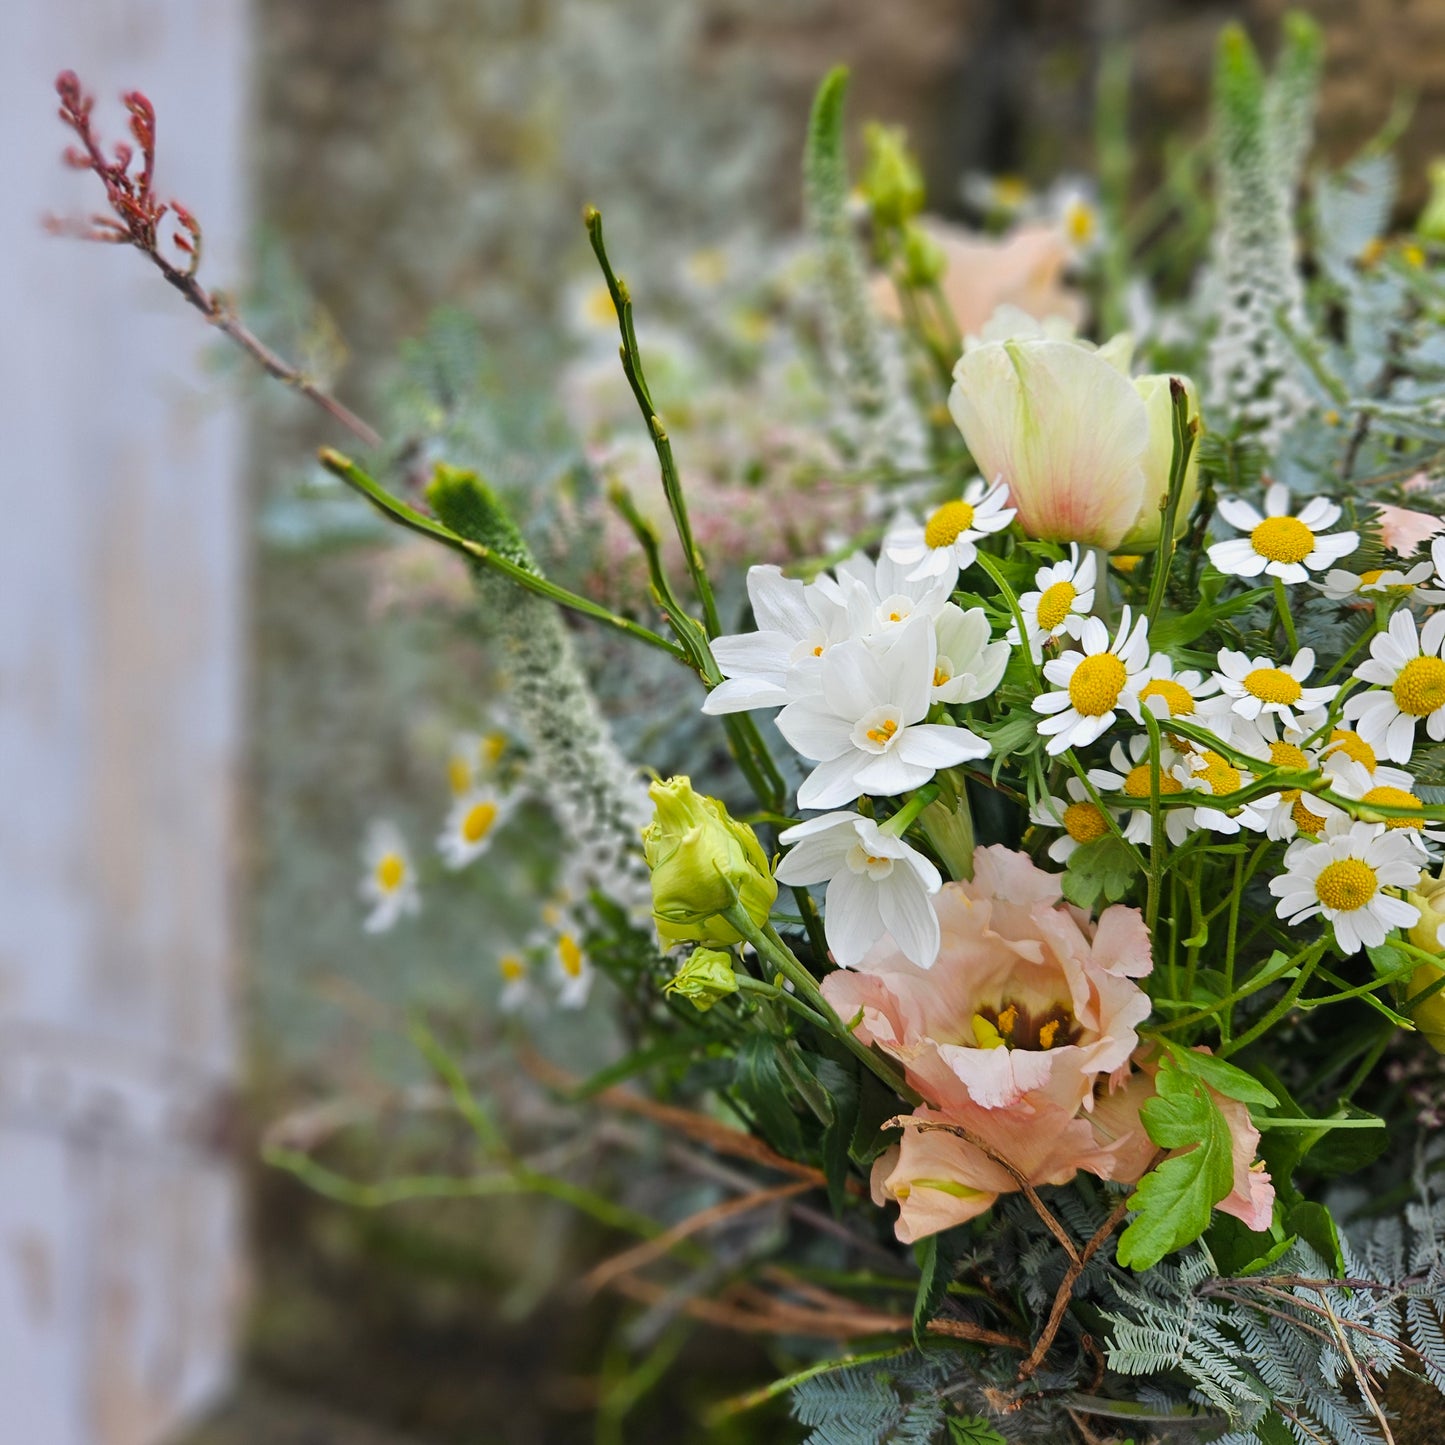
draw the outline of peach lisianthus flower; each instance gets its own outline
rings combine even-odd
[[[895,1122],[903,1127],[902,1141],[886,1150],[872,1166],[872,1196],[877,1205],[895,1201],[901,1208],[895,1231],[900,1242],[910,1243],[984,1213],[1002,1195],[1020,1188],[1012,1168],[1034,1185],[1066,1185],[1081,1168],[1104,1178],[1111,1178],[1116,1147],[1098,1137],[1087,1118],[1042,1098],[1034,1098],[1007,1109],[987,1110],[967,1103],[943,1113],[924,1106]]]
[[[1086,307],[1081,295],[1064,284],[1063,275],[1073,252],[1059,228],[1047,225],[1024,225],[997,239],[929,217],[918,224],[942,254],[945,268],[939,286],[961,334],[978,333],[1000,305],[1011,305],[1040,321],[1060,317],[1074,329],[1083,323]],[[874,302],[882,313],[894,321],[901,319],[896,293],[890,281],[880,276],[873,283]]]
[[[1416,510],[1381,503],[1377,508],[1380,523],[1381,539],[1386,547],[1403,557],[1413,556],[1426,542],[1445,530],[1445,518]]]
[[[985,1110],[1013,1108],[1028,1096],[1033,1106],[1045,1101],[1069,1114],[1091,1106],[1097,1081],[1125,1067],[1137,1044],[1137,1027],[1150,1013],[1150,1000],[1135,981],[1153,968],[1148,935],[1139,911],[1114,905],[1092,924],[1084,912],[1062,903],[1058,877],[1038,869],[1027,856],[996,845],[976,850],[972,882],[946,884],[933,901],[941,929],[941,949],[932,970],[919,969],[885,939],[854,969],[824,979],[823,992],[842,1018],[860,1017],[855,1034],[902,1062],[910,1083],[927,1102],[951,1113],[971,1105]]]

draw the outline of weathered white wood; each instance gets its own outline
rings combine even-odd
[[[0,132],[5,136],[6,180],[0,207],[0,439],[0,1175],[0,1441],[28,1445],[152,1445],[226,1383],[242,1275],[237,1188],[221,1140],[236,1061],[232,884],[236,852],[243,534],[238,410],[198,360],[212,338],[137,255],[47,238],[41,214],[95,209],[95,179],[63,171],[52,81],[69,66],[97,93],[102,132],[122,138],[121,89],[144,89],[160,112],[160,182],[204,220],[209,275],[233,278],[243,231],[246,0],[4,0],[0,15]]]

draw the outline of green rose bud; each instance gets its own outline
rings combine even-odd
[[[696,793],[686,776],[653,782],[648,792],[656,808],[653,821],[643,830],[643,849],[651,874],[655,922],[664,948],[687,940],[724,946],[742,941],[737,931],[718,915],[738,902],[759,927],[765,924],[778,891],[766,856],[752,829],[732,819],[718,799]]]
[[[905,228],[902,247],[905,280],[914,287],[927,287],[941,280],[947,269],[947,258],[941,246],[919,225],[909,223]]]
[[[738,991],[733,959],[730,953],[700,946],[687,958],[674,976],[664,984],[664,992],[687,998],[701,1013],[709,1010],[719,999]]]
[[[922,210],[925,198],[925,185],[920,169],[907,147],[906,132],[902,127],[889,127],[875,122],[867,125],[864,131],[866,157],[860,187],[879,224],[885,226],[901,226]]]
[[[1445,923],[1445,878],[1434,878],[1426,875],[1415,890],[1408,892],[1407,901],[1420,910],[1420,919],[1408,932],[1409,941],[1418,948],[1434,954],[1445,954],[1445,949],[1438,937],[1440,926]],[[1445,987],[1412,1008],[1412,1021],[1435,1050],[1445,1055]],[[1445,969],[1422,963],[1414,970],[1402,992],[1406,998],[1420,993],[1440,979]]]
[[[1430,193],[1426,204],[1419,216],[1415,229],[1417,235],[1426,240],[1445,241],[1445,160],[1434,160],[1429,167]]]

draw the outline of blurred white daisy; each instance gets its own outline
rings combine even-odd
[[[943,503],[921,525],[907,521],[893,529],[884,539],[883,550],[893,562],[912,568],[908,575],[913,579],[937,579],[951,591],[960,571],[973,564],[977,553],[977,542],[985,536],[1007,528],[1016,512],[1007,506],[1008,489],[1001,480],[989,487],[981,477],[970,483],[960,499]]]
[[[507,736],[498,730],[486,733],[468,732],[459,734],[454,738],[448,755],[447,770],[449,786],[454,798],[473,791],[494,774],[508,744]]]
[[[1378,634],[1371,640],[1370,657],[1356,669],[1354,676],[1377,687],[1346,698],[1343,716],[1353,722],[1361,738],[1396,762],[1408,763],[1414,748],[1416,725],[1423,720],[1428,736],[1437,743],[1445,738],[1445,659],[1440,656],[1445,639],[1445,611],[1433,613],[1418,632],[1413,614],[1403,609],[1392,613],[1387,631]]]
[[[510,811],[509,803],[490,788],[475,788],[456,799],[448,813],[444,827],[437,841],[437,846],[447,866],[455,871],[463,868],[487,851],[495,832]]]
[[[1081,561],[1077,544],[1070,544],[1070,558],[1039,569],[1035,577],[1035,589],[1021,595],[1018,599],[1034,662],[1042,660],[1043,643],[1064,634],[1077,638],[1094,605],[1097,576],[1096,558],[1092,552],[1086,553]],[[1017,645],[1021,639],[1016,622],[1006,634],[1006,641]]]
[[[1247,536],[1214,544],[1207,549],[1210,561],[1219,571],[1247,578],[1266,573],[1288,583],[1306,582],[1311,571],[1320,571],[1355,550],[1359,539],[1354,531],[1323,535],[1343,515],[1339,505],[1319,496],[1308,501],[1297,517],[1289,514],[1289,492],[1283,484],[1277,483],[1266,490],[1263,513],[1236,496],[1221,499],[1217,510],[1224,520]]]
[[[586,1002],[594,980],[595,970],[585,948],[582,929],[570,912],[561,918],[550,939],[551,960],[553,977],[557,987],[557,1002],[562,1008],[573,1009],[581,1008]]]
[[[522,1008],[531,996],[530,969],[525,959],[518,953],[506,953],[497,961],[502,984],[498,1002],[501,1011],[508,1013],[516,1012]]]
[[[1145,679],[1149,658],[1146,618],[1133,620],[1128,606],[1124,607],[1118,632],[1111,643],[1106,626],[1095,617],[1086,620],[1080,634],[1081,650],[1071,650],[1044,664],[1044,677],[1059,689],[1033,698],[1032,709],[1046,715],[1037,730],[1048,739],[1045,752],[1052,755],[1092,742],[1113,724],[1120,709],[1140,721],[1139,689]]]
[[[365,873],[360,886],[360,896],[370,909],[363,926],[368,933],[384,932],[393,927],[402,916],[417,913],[420,908],[419,890],[414,867],[404,840],[398,828],[388,820],[376,820],[368,829],[362,851]]]

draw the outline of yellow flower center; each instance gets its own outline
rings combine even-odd
[[[1311,766],[1306,755],[1299,747],[1283,741],[1277,741],[1270,744],[1270,761],[1276,766],[1293,770],[1308,771]],[[1293,803],[1301,797],[1301,789],[1295,788],[1281,791],[1281,800]]]
[[[1362,908],[1378,890],[1378,880],[1374,869],[1360,859],[1349,858],[1329,863],[1316,878],[1315,889],[1318,899],[1324,906],[1340,912],[1350,912]]]
[[[1291,818],[1301,833],[1311,836],[1318,836],[1324,827],[1326,820],[1319,815],[1312,812],[1301,797],[1295,802],[1291,812]]]
[[[1371,569],[1362,573],[1360,578],[1362,585],[1372,585],[1378,582],[1380,578],[1384,575],[1384,569]]]
[[[485,736],[482,741],[480,750],[483,761],[489,766],[494,766],[499,760],[507,746],[507,737],[501,733],[492,733]]]
[[[1146,798],[1151,796],[1151,764],[1141,763],[1132,768],[1125,777],[1123,790],[1127,796],[1138,798]],[[1184,785],[1170,773],[1161,769],[1158,790],[1160,795],[1181,793]]]
[[[1395,701],[1401,712],[1416,717],[1425,717],[1445,705],[1445,660],[1434,656],[1421,656],[1410,659],[1400,671],[1391,689]]]
[[[1342,752],[1351,759],[1361,764],[1372,773],[1377,765],[1377,757],[1373,748],[1354,730],[1336,728],[1330,733],[1329,750]]]
[[[947,547],[955,543],[960,535],[972,525],[975,513],[974,505],[962,500],[947,502],[937,509],[928,520],[925,527],[925,545],[931,549]]]
[[[1195,711],[1196,705],[1192,696],[1184,686],[1170,679],[1155,679],[1146,684],[1141,690],[1140,695],[1141,701],[1157,696],[1165,700],[1171,716],[1191,716]]]
[[[448,779],[451,790],[456,796],[468,791],[472,782],[471,770],[465,758],[454,754],[448,761]]]
[[[1098,807],[1091,802],[1080,801],[1071,803],[1064,809],[1063,826],[1071,838],[1080,843],[1088,843],[1104,835],[1108,830],[1107,821]]]
[[[1074,709],[1082,716],[1099,717],[1115,706],[1127,680],[1126,669],[1118,657],[1110,652],[1092,654],[1081,661],[1074,672],[1069,684],[1069,697]]]
[[[1377,803],[1396,807],[1417,809],[1423,806],[1421,799],[1407,790],[1389,786],[1377,786],[1367,791],[1360,800],[1365,803]],[[1405,828],[1423,830],[1423,820],[1399,817],[1389,817],[1382,820],[1388,829]]]
[[[1267,517],[1251,531],[1251,544],[1256,552],[1271,561],[1294,564],[1301,562],[1315,550],[1315,538],[1313,532],[1295,517]]]
[[[1255,697],[1267,703],[1288,705],[1298,702],[1303,690],[1299,682],[1290,674],[1282,669],[1270,667],[1252,669],[1243,680],[1244,688]]]
[[[1362,588],[1375,586],[1386,573],[1386,569],[1370,569],[1361,574],[1360,580]],[[1414,589],[1410,583],[1396,583],[1386,586],[1383,590],[1390,595],[1403,596],[1410,594]]]
[[[1065,580],[1053,583],[1042,595],[1037,607],[1036,616],[1039,627],[1046,631],[1052,631],[1059,627],[1068,616],[1078,595],[1073,583]]]
[[[1075,203],[1068,208],[1066,220],[1066,229],[1069,239],[1076,245],[1084,245],[1093,237],[1095,230],[1095,217],[1092,208],[1083,203]]]
[[[387,852],[378,860],[375,870],[376,882],[383,891],[389,893],[395,891],[402,883],[405,876],[406,866],[403,858],[395,852]]]
[[[1199,775],[1204,779],[1213,795],[1222,796],[1238,791],[1241,785],[1241,773],[1218,753],[1212,750],[1206,750],[1203,755],[1206,762],[1205,768],[1201,770]]]
[[[940,688],[946,685],[951,679],[951,675],[946,668],[940,665],[936,665],[934,671],[932,684],[934,688]]]
[[[515,955],[509,954],[503,956],[499,961],[499,969],[503,980],[510,983],[519,981],[525,976],[526,966],[522,959]]]
[[[887,719],[878,726],[867,730],[865,736],[871,741],[881,746],[885,746],[891,741],[898,731],[898,723],[891,719]]]
[[[468,844],[478,843],[487,836],[495,822],[498,810],[494,802],[482,801],[473,805],[462,820],[461,835]]]
[[[565,932],[560,935],[557,945],[558,957],[564,972],[571,978],[576,978],[581,974],[584,962],[583,952],[574,935],[569,932]]]

